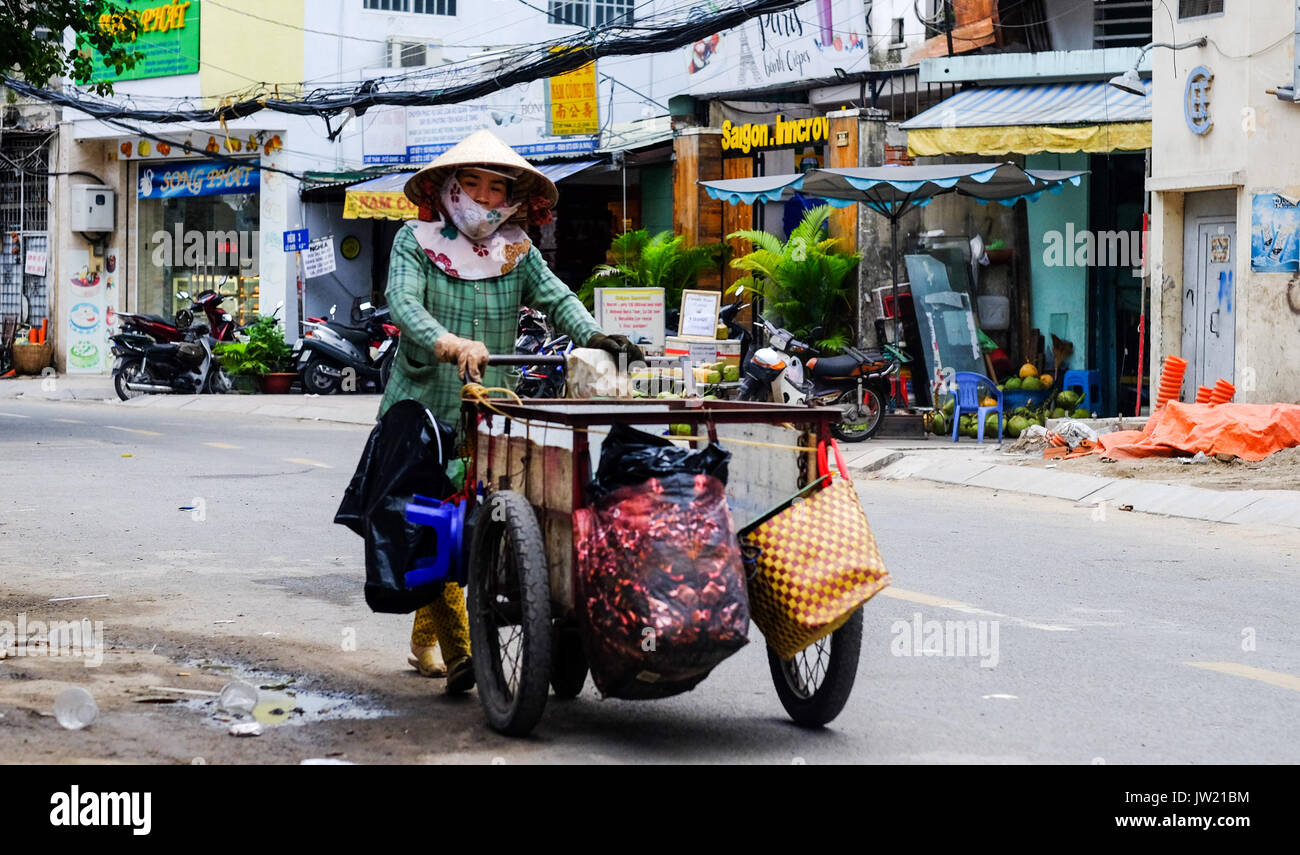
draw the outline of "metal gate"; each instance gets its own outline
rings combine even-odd
[[[49,315],[48,279],[53,270],[54,259],[48,258],[49,241],[48,224],[48,164],[50,135],[7,132],[0,136],[0,289],[0,316],[15,316],[19,322],[37,324]],[[25,274],[26,254],[32,251],[47,253],[47,276]]]

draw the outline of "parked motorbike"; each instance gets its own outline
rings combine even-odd
[[[297,365],[304,391],[313,394],[330,394],[340,390],[345,373],[350,370],[358,381],[356,391],[367,390],[383,391],[387,385],[396,353],[400,330],[392,322],[388,307],[372,310],[371,303],[361,303],[362,319],[358,326],[345,325],[333,319],[337,306],[331,308],[329,318],[312,317],[303,322],[304,334],[293,346],[291,357]]]
[[[758,320],[767,340],[766,346],[747,349],[739,394],[741,400],[840,407],[844,414],[841,421],[832,425],[832,434],[845,441],[863,441],[875,434],[884,420],[884,400],[890,396],[889,377],[897,372],[906,358],[899,350],[887,345],[884,350],[865,351],[850,346],[841,356],[821,357],[813,346],[798,340],[787,330],[778,327],[759,315]],[[731,321],[723,321],[734,327],[734,310]]]
[[[160,342],[141,332],[124,331],[112,337],[112,352],[116,358],[112,373],[116,394],[124,401],[148,393],[166,393],[187,394],[206,393],[223,394],[232,388],[230,379],[213,355],[213,339],[207,326],[202,324],[183,329],[184,341]]]
[[[221,303],[228,298],[210,289],[201,292],[195,296],[189,309],[182,309],[177,315],[175,323],[169,322],[157,315],[140,313],[116,312],[116,318],[122,332],[146,334],[160,343],[179,342],[186,340],[186,330],[193,325],[194,313],[202,311],[206,317],[211,336],[218,342],[234,341],[238,327],[231,315],[222,308]],[[176,295],[182,299],[189,299],[189,293],[180,290]]]

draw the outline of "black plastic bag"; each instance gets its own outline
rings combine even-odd
[[[365,539],[366,582],[364,599],[374,612],[409,613],[429,603],[441,593],[442,581],[411,588],[405,585],[405,574],[415,568],[416,560],[432,556],[436,548],[436,536],[432,527],[406,522],[405,507],[416,493],[438,499],[447,499],[456,491],[444,470],[453,450],[453,429],[438,420],[417,400],[402,400],[393,405],[377,423],[368,440],[333,522],[344,525]]]
[[[728,476],[727,467],[731,454],[714,443],[698,450],[676,446],[667,438],[640,431],[621,423],[615,423],[602,443],[599,463],[589,491],[592,500],[600,499],[619,487],[639,485],[650,479],[682,474],[706,474],[718,478],[725,486]]]
[[[584,645],[594,682],[602,695],[630,699],[660,698],[688,691],[705,678],[715,666],[747,643],[750,612],[738,543],[721,481],[707,474],[676,474],[618,488],[590,507],[573,513],[578,559],[579,618],[584,628]]]

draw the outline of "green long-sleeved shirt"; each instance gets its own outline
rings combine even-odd
[[[489,279],[467,280],[451,277],[431,263],[410,229],[403,227],[397,235],[392,249],[386,297],[394,322],[402,331],[392,375],[380,406],[380,416],[396,401],[409,398],[420,400],[438,418],[455,426],[459,421],[461,381],[455,365],[434,361],[433,342],[446,333],[483,342],[491,354],[512,354],[517,333],[519,308],[522,304],[546,313],[557,330],[584,344],[601,329],[573,292],[551,272],[534,246],[510,273]],[[485,372],[484,385],[514,387],[510,368],[490,366]]]

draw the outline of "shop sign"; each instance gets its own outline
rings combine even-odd
[[[303,255],[304,278],[311,278],[335,272],[336,264],[333,236],[329,235],[312,240]]]
[[[262,154],[269,156],[282,149],[282,141],[279,134],[272,134],[266,131],[251,131],[246,136],[239,132],[231,134],[188,134],[183,136],[173,135],[169,138],[124,138],[118,140],[118,160],[174,159],[188,157],[204,158],[209,154]]]
[[[92,49],[93,70],[90,80],[95,81],[120,81],[195,73],[199,71],[200,41],[200,0],[127,0],[125,13],[136,17],[138,28],[136,38],[125,46],[139,54],[135,66],[120,73],[103,64],[102,54]],[[102,14],[98,21],[100,29],[111,32],[123,26],[114,14]]]
[[[663,288],[595,288],[594,293],[595,319],[602,330],[608,333],[625,335],[635,343],[647,345],[654,350],[662,352],[665,342],[664,316],[665,312],[665,297]]]
[[[735,124],[725,119],[721,125],[723,151],[741,152],[747,154],[754,149],[769,149],[823,143],[829,138],[829,118],[824,116],[801,119],[785,120],[783,114],[777,114],[773,125],[758,123]]]
[[[48,257],[45,251],[28,250],[25,255],[25,263],[24,270],[25,274],[44,277],[46,275],[47,259]]]
[[[65,348],[67,371],[71,373],[99,373],[112,366],[111,336],[116,333],[115,311],[120,304],[118,282],[121,271],[117,263],[121,251],[113,246],[105,251],[102,266],[94,264],[87,250],[69,250],[62,254],[63,269],[72,272],[61,286],[63,305],[67,306],[62,337]]]
[[[1185,118],[1189,128],[1197,135],[1206,135],[1212,128],[1213,124],[1210,114],[1210,91],[1214,77],[1213,73],[1204,67],[1196,67],[1189,75],[1185,90]]]
[[[244,193],[256,193],[260,191],[260,171],[257,165],[235,165],[218,162],[206,162],[201,164],[169,166],[141,166],[138,187],[138,198],[157,198],[184,197]]]
[[[597,88],[596,69],[593,61],[573,71],[550,78],[547,85],[548,103],[548,132],[554,136],[566,136],[593,135],[599,132],[599,114],[597,102]]]
[[[836,68],[851,72],[863,72],[871,69],[867,38],[869,30],[861,0],[818,0],[784,11],[760,15],[731,30],[712,35],[677,51],[674,55],[679,65],[672,77],[685,76],[684,94],[703,95],[758,90],[792,84],[805,88],[811,80],[836,78]]]
[[[486,97],[467,102],[429,107],[377,107],[367,111],[363,134],[363,161],[367,164],[425,164],[477,130],[488,129],[522,156],[531,157],[566,154],[587,154],[595,151],[599,137],[561,137],[548,133],[547,80],[538,80],[507,88]],[[391,70],[373,70],[372,76],[391,74]]]

